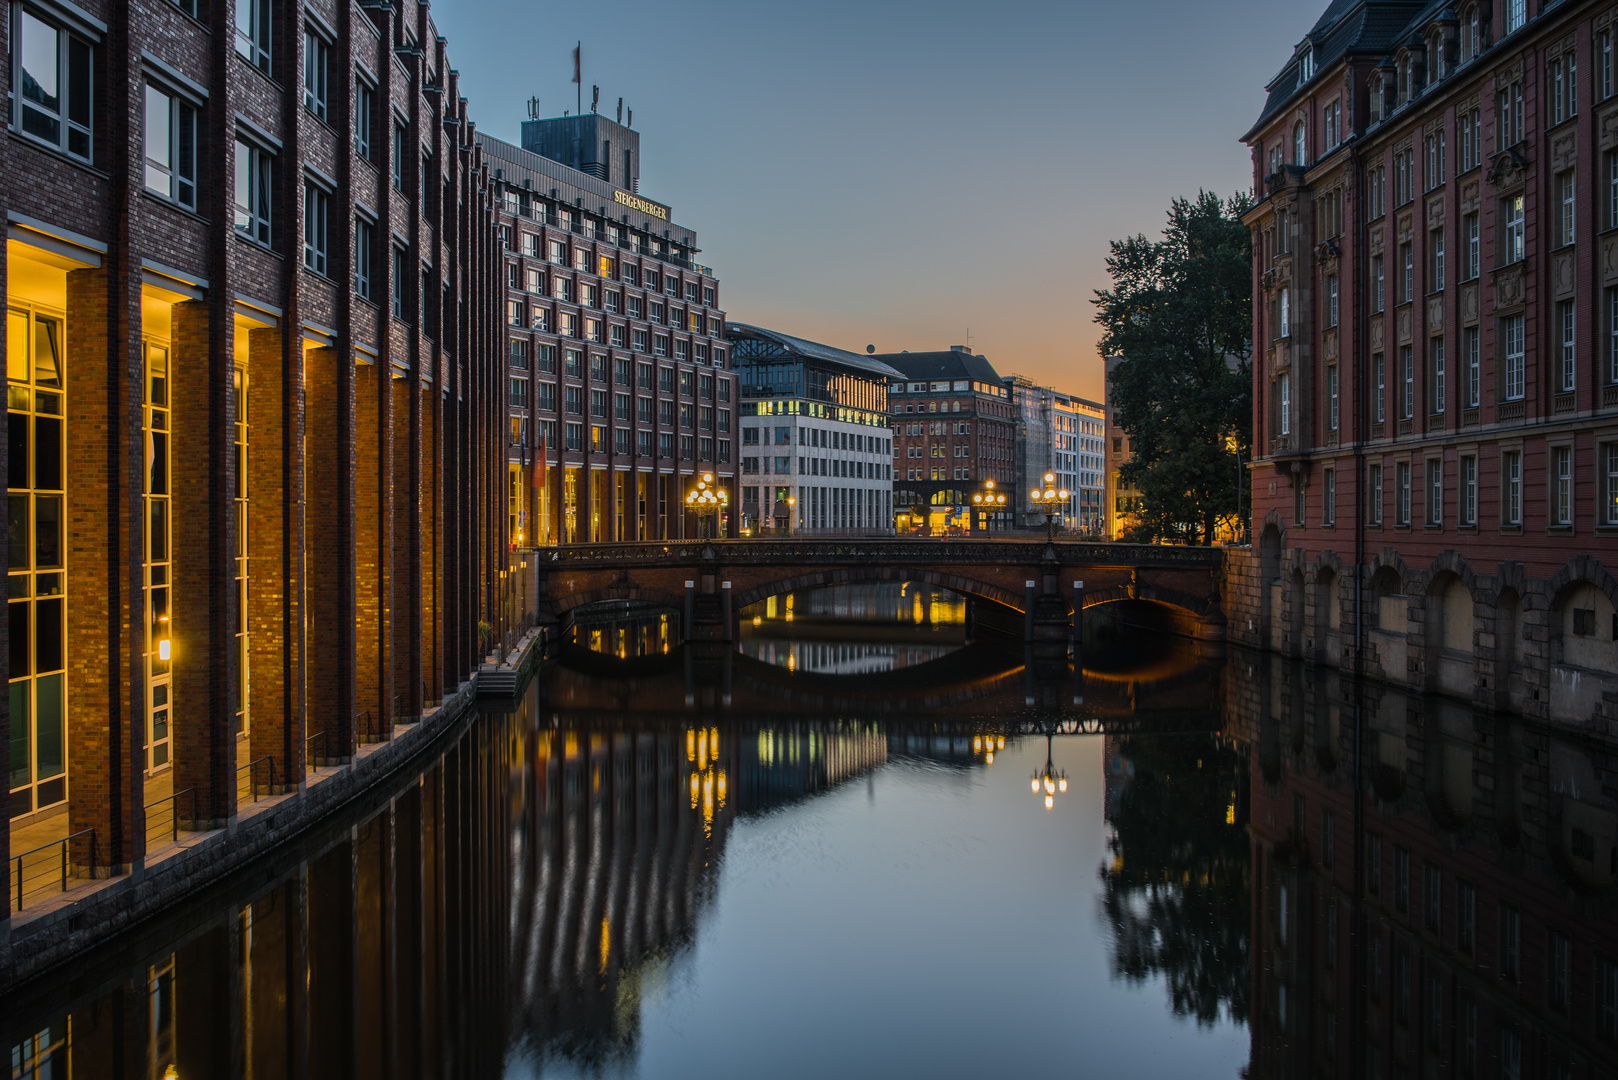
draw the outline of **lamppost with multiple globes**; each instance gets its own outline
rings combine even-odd
[[[1051,734],[1047,732],[1047,758],[1043,771],[1037,771],[1032,775],[1031,784],[1032,792],[1038,795],[1043,787],[1045,808],[1049,810],[1053,808],[1055,793],[1065,793],[1067,789],[1067,781],[1064,770],[1053,770]]]
[[[1045,513],[1048,540],[1054,540],[1056,526],[1055,519],[1059,509],[1067,504],[1070,498],[1070,492],[1065,489],[1058,489],[1054,486],[1056,482],[1055,473],[1048,472],[1044,475],[1042,488],[1035,488],[1030,492],[1031,501]]]
[[[716,486],[713,474],[704,472],[695,485],[685,497],[686,508],[697,516],[699,538],[703,532],[703,524],[705,520],[712,519],[716,522],[720,513],[728,507],[728,492],[724,489]],[[709,539],[714,531],[709,529]]]
[[[1004,510],[1006,499],[1005,493],[996,491],[994,480],[990,479],[985,482],[984,491],[973,494],[974,513],[981,511],[984,515],[984,526],[986,532],[989,528],[989,515]]]

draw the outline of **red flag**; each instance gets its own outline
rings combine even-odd
[[[571,81],[575,83],[582,83],[581,74],[581,58],[580,53],[581,49],[581,45],[577,45],[573,51],[574,73]]]

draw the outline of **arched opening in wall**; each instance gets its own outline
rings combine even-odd
[[[1407,598],[1404,594],[1404,586],[1401,575],[1393,568],[1384,566],[1373,574],[1370,584],[1371,602],[1369,616],[1372,628],[1383,632],[1402,635],[1406,633],[1408,622]]]
[[[1472,818],[1474,802],[1474,765],[1477,740],[1470,706],[1436,697],[1428,697],[1425,704],[1427,743],[1423,768],[1423,784],[1430,812],[1441,827],[1453,831],[1463,828]]]
[[[1506,714],[1496,714],[1494,737],[1493,813],[1496,833],[1502,843],[1508,846],[1515,846],[1521,838],[1520,797],[1520,763],[1521,749],[1518,743],[1518,725]]]
[[[1260,536],[1261,630],[1261,642],[1265,648],[1277,648],[1278,629],[1282,624],[1279,614],[1281,603],[1280,567],[1282,544],[1281,531],[1273,522],[1265,526]]]
[[[1306,623],[1306,600],[1307,590],[1304,575],[1301,569],[1294,569],[1290,576],[1288,602],[1289,606],[1288,629],[1288,647],[1286,651],[1289,656],[1300,657],[1307,655],[1308,644],[1305,631]]]
[[[1377,798],[1386,803],[1395,803],[1402,796],[1405,787],[1407,752],[1404,736],[1386,732],[1377,733],[1376,758],[1372,766],[1372,782]]]
[[[998,638],[1022,634],[1022,615],[984,598],[918,581],[872,580],[799,588],[765,597],[738,609],[737,649],[745,656],[792,671],[837,675],[865,675],[916,667],[956,653],[986,630]]]
[[[1433,580],[1426,599],[1426,653],[1429,688],[1457,697],[1470,698],[1473,692],[1475,663],[1473,598],[1464,581],[1455,573],[1442,573]]]
[[[1498,596],[1495,616],[1494,675],[1495,683],[1492,689],[1497,703],[1508,706],[1521,701],[1521,662],[1522,608],[1520,596],[1514,589],[1507,587]]]
[[[1316,695],[1314,681],[1306,671],[1302,662],[1294,660],[1289,664],[1287,673],[1288,707],[1287,727],[1290,752],[1296,757],[1301,757],[1307,745],[1307,724],[1309,701]]]
[[[1550,693],[1549,710],[1551,719],[1581,722],[1589,719],[1601,703],[1603,689],[1618,689],[1618,622],[1612,602],[1599,587],[1589,581],[1576,581],[1565,586],[1553,600],[1550,611]]]
[[[563,635],[576,659],[584,659],[582,653],[624,661],[639,661],[668,655],[682,643],[682,613],[671,606],[638,600],[610,600],[579,605],[568,611],[564,620]]]
[[[1324,773],[1331,773],[1337,767],[1339,741],[1341,737],[1341,722],[1342,708],[1336,686],[1328,683],[1327,692],[1317,695],[1316,722],[1314,737],[1315,758],[1318,768]]]
[[[1317,649],[1317,655],[1329,661],[1335,661],[1340,655],[1341,610],[1339,580],[1337,573],[1329,566],[1321,566],[1318,572],[1315,590]]]

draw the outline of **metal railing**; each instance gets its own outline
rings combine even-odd
[[[306,737],[305,741],[305,760],[307,771],[312,772],[319,772],[319,763],[329,757],[329,743],[327,738],[328,732],[320,731]],[[320,744],[320,754],[312,752],[312,746],[317,740]]]
[[[268,774],[264,789],[267,794],[273,791],[275,784],[275,774],[273,757],[267,755],[237,767],[237,789],[238,799],[246,798],[255,803],[259,800],[260,785],[258,781],[258,765],[266,765]]]
[[[15,885],[13,912],[23,910],[26,899],[47,892],[66,892],[70,879],[80,877],[95,878],[98,861],[95,829],[89,828],[11,857],[12,875]],[[88,858],[81,860],[79,856],[87,853]]]
[[[178,804],[182,798],[189,796],[191,811],[190,821],[195,822],[197,815],[197,791],[193,786],[144,806],[146,825],[146,843],[149,849],[155,840],[165,838],[176,842],[179,829]],[[161,808],[167,804],[166,814]]]
[[[381,741],[377,730],[377,725],[371,710],[367,709],[355,715],[354,724],[358,743],[373,743]]]

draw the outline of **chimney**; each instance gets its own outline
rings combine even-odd
[[[950,347],[952,352],[962,353],[966,352],[966,346],[962,345],[953,345]]]

